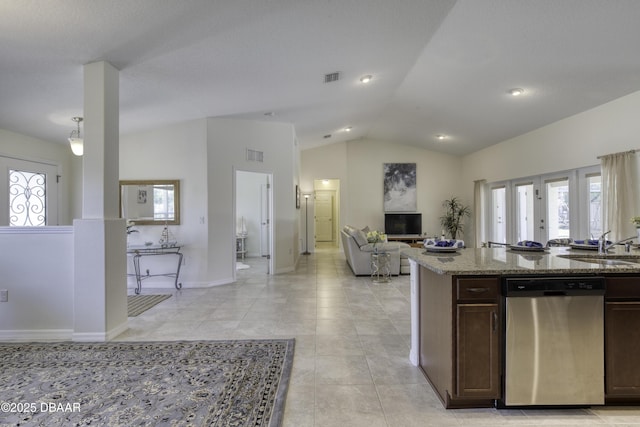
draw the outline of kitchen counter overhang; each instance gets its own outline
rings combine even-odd
[[[422,248],[409,248],[401,251],[412,261],[438,274],[457,275],[492,275],[575,274],[628,273],[640,273],[640,252],[636,251],[628,253],[619,248],[606,255],[598,255],[597,251],[583,250],[574,250],[567,248],[550,248],[544,252],[521,252],[503,248],[490,248],[462,249],[454,253],[435,253],[427,252]],[[605,263],[597,260],[620,260],[624,262]],[[585,261],[585,258],[592,258],[594,261]]]

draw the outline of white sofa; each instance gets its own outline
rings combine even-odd
[[[341,237],[343,248],[347,262],[356,276],[361,275],[371,275],[371,253],[374,251],[374,245],[366,241],[366,234],[364,231],[348,225],[341,230]],[[392,275],[406,274],[410,274],[410,269],[408,260],[406,256],[400,254],[400,251],[405,248],[410,248],[409,244],[401,242],[386,242],[384,243],[377,243],[375,246],[379,251],[383,251],[390,254],[390,271]]]

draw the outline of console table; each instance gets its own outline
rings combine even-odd
[[[157,244],[155,245],[147,245],[131,246],[127,248],[127,254],[132,256],[137,286],[135,290],[135,294],[140,294],[141,290],[142,281],[151,277],[155,277],[159,276],[176,278],[175,279],[174,285],[176,289],[182,289],[182,284],[178,280],[183,258],[183,255],[180,251],[183,246],[178,244],[164,245]],[[140,258],[147,256],[163,256],[165,255],[176,255],[178,260],[176,271],[172,273],[150,274],[149,268],[146,270],[146,274],[142,275],[140,267]]]
[[[406,234],[402,235],[387,235],[387,241],[398,241],[407,243],[413,247],[422,247],[425,236],[417,234]]]

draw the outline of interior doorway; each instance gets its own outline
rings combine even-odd
[[[316,246],[333,247],[339,246],[339,199],[340,182],[336,179],[323,179],[314,181],[314,232]]]
[[[235,267],[236,273],[241,270],[250,270],[251,274],[259,273],[272,274],[273,270],[272,251],[272,231],[273,193],[271,185],[273,178],[271,174],[243,171],[237,170],[235,174],[235,210],[236,223],[235,230],[236,240]]]

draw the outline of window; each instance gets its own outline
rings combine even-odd
[[[58,225],[57,198],[57,166],[49,164],[0,156],[0,226],[24,227],[54,225]]]
[[[547,234],[549,239],[558,238],[566,238],[570,237],[570,206],[569,178],[564,178],[557,180],[545,181],[546,203],[546,213],[548,232]]]
[[[535,240],[534,229],[534,187],[533,183],[526,183],[522,184],[516,184],[516,212],[516,235],[517,241],[530,240]]]
[[[488,184],[487,201],[486,206],[490,206],[486,234],[491,242],[514,243],[525,240],[532,240],[544,243],[548,240],[558,238],[580,238],[597,237],[602,233],[601,214],[601,182],[599,165],[553,174],[519,179],[506,182]]]
[[[46,207],[46,174],[9,169],[9,226],[42,226],[46,225],[47,212]]]
[[[601,204],[602,200],[601,175],[595,175],[591,174],[586,176],[588,191],[588,232],[590,237],[596,238],[603,233]]]
[[[506,221],[506,187],[498,187],[491,190],[491,202],[490,204],[492,211],[490,216],[492,224],[489,236],[491,236],[490,241],[501,243],[506,243],[507,234]]]

